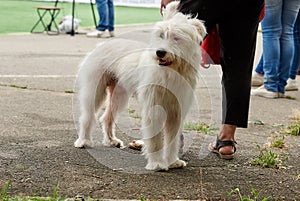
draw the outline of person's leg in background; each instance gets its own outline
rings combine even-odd
[[[97,30],[101,31],[105,31],[107,29],[108,23],[108,0],[96,0],[97,10],[98,10],[99,18],[100,18],[99,21],[97,28]]]
[[[279,85],[278,85],[280,93],[284,94],[285,92],[286,81],[288,80],[290,72],[290,69],[292,65],[294,57],[294,52],[295,48],[294,44],[294,28],[295,24],[299,11],[300,5],[300,1],[298,0],[291,0],[287,1],[283,1],[282,23],[282,34],[280,42],[281,50],[281,60],[280,65],[278,70],[279,80]]]
[[[107,0],[108,2],[107,1],[108,11],[108,21],[107,28],[110,32],[114,31],[114,5],[113,0]]]
[[[265,16],[261,23],[262,27],[263,39],[263,56],[264,82],[264,86],[266,90],[273,92],[278,92],[278,84],[279,80],[278,75],[278,71],[280,63],[280,39],[282,31],[281,16],[282,18],[282,0],[266,0],[266,11]]]
[[[294,56],[292,64],[290,70],[289,74],[289,78],[287,82],[287,84],[285,88],[286,91],[298,90],[298,86],[296,81],[296,77],[298,70],[300,67],[300,12],[299,12],[295,23],[294,30],[294,48],[295,46],[294,52]]]
[[[279,81],[278,71],[280,64],[281,53],[280,48],[280,40],[282,32],[282,5],[283,0],[265,0],[266,8],[265,14],[264,18],[261,23],[262,28],[263,44],[263,64],[264,80],[264,84],[260,87],[251,91],[251,95],[261,96],[267,98],[277,98],[283,94],[280,94],[278,89]]]
[[[252,75],[251,86],[259,86],[263,85],[264,80],[263,63],[263,55],[261,55],[261,57],[257,66],[254,71]]]
[[[108,0],[95,0],[97,8],[97,9],[99,16],[100,20],[99,18],[98,24],[95,31],[88,33],[87,34],[88,37],[101,37],[106,29],[108,29],[108,19],[109,21],[108,14]]]

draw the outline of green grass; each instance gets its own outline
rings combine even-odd
[[[59,186],[58,184],[55,188],[54,187],[53,193],[44,198],[34,197],[13,196],[9,195],[9,192],[12,191],[12,183],[13,182],[9,181],[1,188],[0,189],[0,201],[62,201],[66,200],[66,197],[61,196],[58,194]]]
[[[141,119],[141,116],[138,114],[131,114],[130,117],[136,119]]]
[[[239,198],[240,201],[268,201],[270,197],[268,197],[260,198],[260,192],[257,192],[257,190],[255,188],[251,187],[251,192],[254,197],[252,198],[247,196],[247,197],[242,195],[239,189],[240,188],[237,188],[233,190],[227,194],[225,195],[230,196],[231,196],[235,194],[237,194]]]
[[[271,142],[271,146],[272,148],[276,148],[283,149],[285,147],[285,143],[284,141],[285,137],[283,134],[281,137],[277,136],[273,138]]]
[[[6,184],[5,184],[1,190],[0,197],[0,201],[8,201],[10,197],[9,197],[7,193],[12,187],[12,182],[10,181]]]
[[[199,123],[200,122],[186,122],[184,125],[184,130],[189,131],[195,131],[200,132],[206,134],[213,134],[213,130],[214,131],[219,129],[210,126],[203,122]]]
[[[133,109],[128,109],[128,113],[131,114],[135,113],[135,110]]]
[[[11,87],[22,89],[27,89],[27,86],[22,86],[11,84],[13,85],[8,85]]]
[[[260,153],[256,158],[251,161],[251,164],[257,166],[259,166],[265,168],[279,168],[280,164],[281,166],[281,161],[280,156],[270,150],[265,149],[267,148],[262,148],[258,146]]]
[[[293,122],[288,126],[287,127],[284,132],[284,133],[296,136],[299,136],[300,134],[300,120],[298,120]]]
[[[0,0],[0,34],[12,33],[21,32],[29,32],[35,23],[39,19],[36,11],[35,6],[53,6],[55,2],[41,2],[29,0]],[[158,8],[147,8],[127,7],[123,7],[115,6],[115,25],[139,24],[148,23],[153,23],[162,20]],[[91,9],[90,4],[76,3],[75,10],[75,17],[81,20],[79,27],[94,27],[94,23]],[[62,9],[57,18],[57,24],[65,15],[71,15],[72,11],[72,4],[68,2],[59,2],[58,6],[62,8]],[[98,15],[97,10],[95,5],[95,14],[98,22]],[[39,30],[40,26],[36,29]]]
[[[69,94],[75,93],[73,90],[66,90],[63,92],[67,93],[71,93]]]

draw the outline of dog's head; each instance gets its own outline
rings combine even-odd
[[[194,67],[198,66],[201,61],[200,43],[203,39],[206,33],[205,25],[199,20],[188,15],[177,12],[170,18],[160,22],[156,23],[154,30],[152,34],[152,46],[155,50],[155,54],[154,56],[160,66],[167,66],[172,68],[178,71],[177,67],[178,69],[184,63],[188,63]],[[172,11],[170,9],[167,13]]]

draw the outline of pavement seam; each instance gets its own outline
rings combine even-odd
[[[200,197],[201,199],[204,198],[203,185],[203,172],[201,166],[200,168],[200,179],[199,183],[200,191]]]
[[[73,94],[76,93],[72,90],[68,90],[62,91],[47,89],[31,88],[30,88],[26,86],[20,86],[8,84],[0,83],[0,87],[14,88],[17,89],[23,90],[36,91],[49,92],[58,93],[69,94]]]

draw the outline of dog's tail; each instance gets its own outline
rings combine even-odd
[[[105,79],[105,69],[99,67],[99,62],[95,59],[98,55],[98,52],[93,51],[86,57],[80,65],[77,79],[78,97],[80,101],[81,110],[87,110],[88,107],[90,111],[84,111],[90,113],[95,113],[104,100],[106,95],[106,90],[107,84]]]

